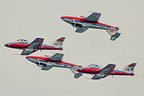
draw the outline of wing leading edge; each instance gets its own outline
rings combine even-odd
[[[22,51],[21,55],[28,55],[38,50],[39,50],[39,49],[42,45],[44,39],[42,38],[36,38],[33,42],[29,44],[28,48]]]
[[[61,61],[64,55],[65,54],[57,53],[55,54],[49,58],[49,60],[59,62],[57,61]]]
[[[87,21],[96,22],[98,21],[101,15],[101,13],[93,12],[92,14],[85,18]]]
[[[114,64],[109,64],[101,70],[98,74],[94,75],[91,79],[97,80],[100,79],[104,78],[110,75],[111,73],[114,69],[116,65]]]
[[[85,20],[92,22],[97,22],[99,19],[101,15],[101,13],[99,13],[93,12],[92,14],[85,18]],[[75,32],[82,33],[88,29],[89,27],[84,26],[82,27],[78,27]]]

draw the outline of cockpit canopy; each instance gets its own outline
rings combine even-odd
[[[91,64],[87,67],[90,68],[100,68],[100,66],[95,64]]]
[[[20,43],[24,43],[28,44],[29,43],[28,40],[23,39],[19,39],[15,42]]]
[[[79,17],[86,18],[85,16],[81,16]]]

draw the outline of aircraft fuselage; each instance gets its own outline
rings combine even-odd
[[[75,66],[79,66],[77,65],[66,62],[60,61],[57,62],[57,61],[48,60],[50,59],[48,57],[34,56],[27,56],[26,58],[30,61],[34,63],[40,67],[57,67],[66,68],[70,68]]]
[[[23,49],[21,50],[28,48],[29,44],[27,43],[19,43],[13,42],[11,43],[6,43],[5,46],[10,48],[19,49]],[[44,44],[45,45],[43,45],[37,50],[62,50],[63,48],[62,47],[58,47]]]
[[[94,75],[99,73],[102,69],[100,68],[80,68],[82,69],[77,69],[78,72],[89,74],[93,74]],[[133,76],[135,74],[133,73],[128,73],[123,71],[117,70],[115,70],[108,75],[128,75]]]
[[[72,25],[72,26],[77,28],[78,27],[82,28],[83,27],[93,28],[107,30],[111,30],[118,31],[119,29],[119,27],[112,26],[110,25],[99,22],[91,22],[84,19],[86,18],[80,17],[66,16],[62,16],[61,19],[66,22]]]

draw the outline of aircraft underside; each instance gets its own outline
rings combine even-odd
[[[55,67],[67,68],[71,68],[72,66],[66,64],[62,64],[50,62],[45,62],[37,61],[36,64],[40,67],[52,67],[50,66]]]
[[[82,28],[84,27],[93,28],[106,30],[117,30],[113,28],[110,27],[112,26],[106,26],[98,24],[85,23],[81,22],[73,22],[70,24],[74,27],[79,28],[77,27]]]

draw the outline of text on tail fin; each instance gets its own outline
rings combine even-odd
[[[133,63],[127,66],[131,67],[135,67],[137,63]]]
[[[136,65],[136,63],[133,63],[127,66],[123,69],[125,72],[132,73],[134,72],[134,68]]]
[[[60,37],[62,38],[57,39],[57,41],[64,41],[65,39],[65,37]]]
[[[52,43],[52,45],[61,47],[63,44],[64,39],[65,41],[65,37],[62,37],[58,39]]]

